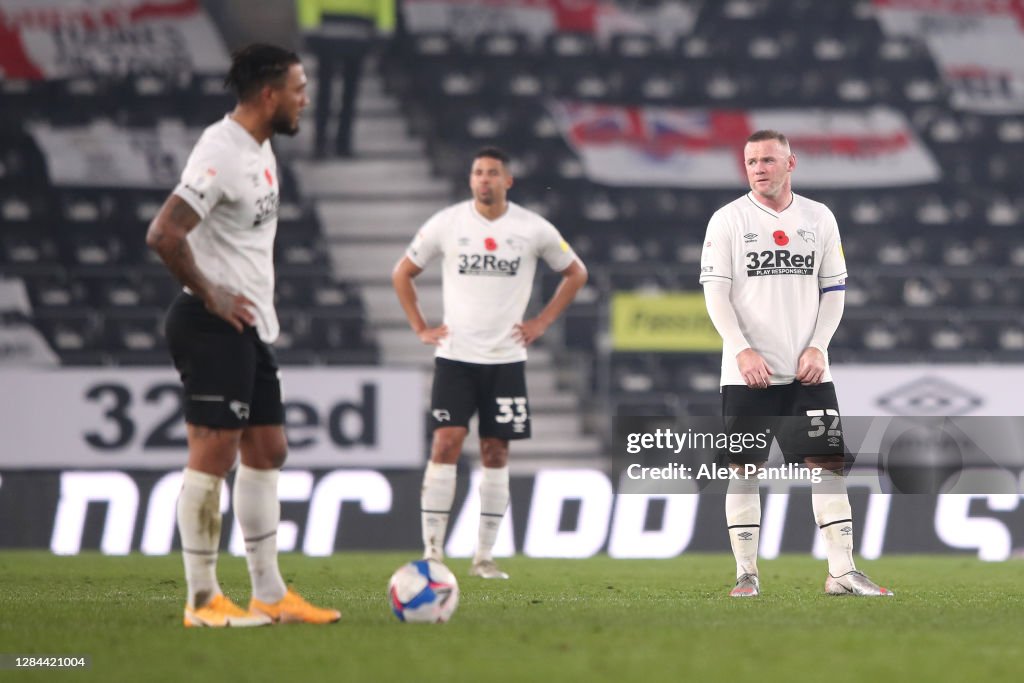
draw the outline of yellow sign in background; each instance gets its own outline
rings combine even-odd
[[[674,292],[658,294],[640,294],[632,292],[618,292],[613,294],[611,302],[611,324],[612,346],[614,351],[710,352],[721,351],[722,345],[721,339],[707,315],[703,293],[698,292]]]

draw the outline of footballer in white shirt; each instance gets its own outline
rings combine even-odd
[[[812,508],[827,548],[828,564],[825,592],[834,595],[890,596],[894,593],[877,585],[856,569],[853,558],[853,519],[844,477],[844,447],[839,408],[828,365],[827,347],[842,317],[845,298],[846,266],[836,219],[826,206],[793,193],[791,180],[797,161],[784,134],[763,129],[749,136],[742,155],[751,192],[719,209],[709,222],[702,255],[700,281],[703,285],[709,316],[723,339],[722,394],[724,423],[730,432],[750,434],[772,433],[787,461],[822,468],[821,482],[812,486]],[[726,500],[726,519],[737,568],[732,597],[750,597],[760,595],[757,559],[761,512],[758,477],[730,479]],[[737,469],[749,463],[762,468],[768,458],[768,447],[730,455],[730,466]]]
[[[305,73],[296,53],[270,45],[254,44],[235,52],[226,82],[238,98],[235,109],[205,130],[189,157],[179,183],[149,226],[146,241],[185,288],[167,311],[166,333],[171,354],[184,386],[185,416],[189,453],[176,510],[187,584],[185,627],[244,627],[291,621],[328,624],[341,618],[337,610],[314,607],[285,585],[277,564],[277,529],[281,515],[276,483],[287,452],[278,368],[270,345],[280,332],[274,306],[273,250],[279,200],[279,174],[269,139],[276,133],[295,135],[300,114],[308,104]],[[241,461],[234,480],[234,512],[244,536],[253,594],[248,609],[242,609],[223,594],[215,574],[221,529],[220,496],[224,479],[241,452]]]
[[[526,350],[560,315],[587,281],[586,267],[548,220],[506,199],[513,182],[506,153],[496,148],[484,148],[475,154],[468,181],[474,198],[443,209],[423,225],[394,269],[392,280],[400,303],[413,330],[424,344],[436,346],[431,408],[433,431],[431,458],[425,473],[420,504],[425,558],[442,559],[447,524],[455,493],[456,468],[471,417],[477,413],[483,471],[480,491],[481,509],[479,536],[470,574],[486,578],[509,578],[495,564],[492,550],[509,501],[508,441],[530,437],[530,416],[525,377]],[[420,312],[414,280],[434,259],[441,259],[444,315],[443,324],[432,328]],[[563,276],[553,296],[537,317],[523,321],[539,259]]]

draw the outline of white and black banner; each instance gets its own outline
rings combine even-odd
[[[782,110],[729,110],[652,106],[630,106],[557,99],[548,105],[567,143],[578,153],[590,181],[613,186],[652,186],[694,188],[736,188],[747,184],[742,155],[745,140],[757,129],[785,130],[798,161],[795,175],[801,188],[847,188],[914,185],[934,182],[941,177],[940,169],[926,147],[922,145],[903,114],[891,108]]]
[[[883,30],[890,35],[907,35],[924,40],[952,94],[952,105],[956,108],[990,114],[1013,114],[1024,110],[1024,4],[1017,0],[874,0],[874,5]]]
[[[595,36],[602,41],[617,33],[650,35],[669,46],[677,37],[691,33],[697,18],[697,9],[692,1],[680,1],[643,6],[618,4],[605,0],[405,0],[403,7],[408,30],[413,33],[450,32],[468,41],[483,33],[511,32],[524,34],[536,43],[557,32],[581,33]]]
[[[223,40],[198,0],[0,0],[0,80],[50,80],[90,76],[118,77],[143,74],[226,73],[230,61]]]
[[[499,531],[495,554],[501,557],[517,553],[540,558],[585,558],[603,552],[617,558],[669,558],[688,552],[729,552],[722,495],[615,494],[608,474],[596,469],[547,469],[530,476],[512,477],[512,503]],[[174,507],[181,483],[181,471],[9,471],[0,469],[0,549],[37,548],[68,555],[95,549],[114,556],[131,552],[159,555],[179,550]],[[420,490],[423,469],[384,472],[372,469],[284,470],[278,483],[283,515],[278,534],[279,550],[321,556],[347,550],[418,550],[420,546]],[[955,552],[990,561],[1007,560],[1024,544],[1024,507],[1019,494],[936,495],[890,495],[851,484],[850,494],[856,526],[855,552],[870,560],[891,553],[928,553]],[[782,491],[768,486],[763,508],[760,550],[762,557],[772,558],[782,553],[810,553],[824,559],[824,549],[812,516],[809,486],[795,486]],[[461,472],[445,551],[449,557],[470,557],[476,541],[479,512],[479,472]],[[224,521],[221,547],[235,554],[244,554],[242,535],[231,515],[231,487],[225,484],[221,497]]]
[[[1024,365],[968,365],[944,364],[894,365],[840,364],[830,368],[843,415],[858,416],[918,416],[922,417],[993,416],[1013,416],[1021,414],[1020,386],[1024,386]]]
[[[141,369],[60,369],[52,370],[0,370],[4,406],[0,413],[0,469],[93,468],[159,469],[184,466],[187,456],[181,385],[173,371]],[[297,467],[413,467],[423,465],[425,425],[422,378],[417,371],[370,368],[282,368],[281,373],[289,448],[288,464]]]
[[[202,129],[186,127],[179,122],[167,120],[152,128],[123,128],[106,121],[97,121],[85,126],[55,127],[47,123],[28,123],[26,128],[44,156],[50,181],[54,186],[69,187],[149,188],[168,190],[177,184],[191,149],[202,133]]]

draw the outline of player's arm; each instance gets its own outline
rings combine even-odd
[[[770,377],[773,373],[762,356],[752,349],[742,332],[737,316],[730,300],[731,281],[723,279],[715,279],[704,282],[704,291],[707,310],[712,323],[722,338],[725,349],[740,349],[736,354],[738,368],[747,386],[751,388],[767,388],[770,384]]]
[[[515,326],[514,338],[526,347],[545,333],[550,326],[564,311],[573,300],[581,288],[586,284],[588,277],[587,269],[579,258],[574,258],[570,265],[560,272],[562,278],[553,296],[538,316]]]
[[[820,384],[824,376],[826,365],[825,355],[829,344],[841,320],[845,305],[845,285],[823,290],[820,297],[818,314],[815,328],[807,348],[801,354],[795,379],[806,385]]]
[[[827,365],[826,356],[828,346],[841,320],[844,311],[847,267],[836,220],[832,212],[826,209],[823,218],[824,233],[825,237],[822,261],[818,278],[820,292],[818,313],[814,331],[806,349],[800,355],[795,379],[805,385],[817,385],[823,380]]]
[[[242,332],[245,325],[254,325],[254,317],[249,307],[253,306],[252,302],[243,295],[233,293],[207,279],[197,266],[187,239],[188,234],[202,219],[189,204],[175,194],[171,194],[148,227],[146,245],[156,252],[174,276],[205,303],[207,309],[233,326],[237,331]]]
[[[424,344],[437,346],[448,333],[446,325],[435,327],[429,327],[419,306],[417,290],[413,281],[423,270],[407,256],[403,256],[393,269],[392,276],[392,283],[401,306],[413,330]]]
[[[761,355],[751,348],[741,329],[736,312],[731,301],[731,291],[733,279],[733,235],[735,231],[727,214],[720,209],[712,215],[708,225],[701,257],[701,273],[699,281],[703,285],[707,310],[711,321],[723,340],[723,347],[735,353],[738,370],[749,388],[765,388],[769,386],[772,371]]]

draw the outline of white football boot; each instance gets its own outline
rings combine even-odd
[[[471,576],[475,576],[487,579],[509,579],[509,575],[503,571],[501,571],[493,559],[474,561],[469,572]]]
[[[729,593],[730,597],[754,597],[759,596],[759,580],[757,575],[748,573],[742,575],[738,578],[734,587]]]
[[[876,584],[860,571],[854,570],[835,578],[829,573],[824,586],[825,593],[831,595],[880,596],[894,597],[894,593],[890,590]]]

